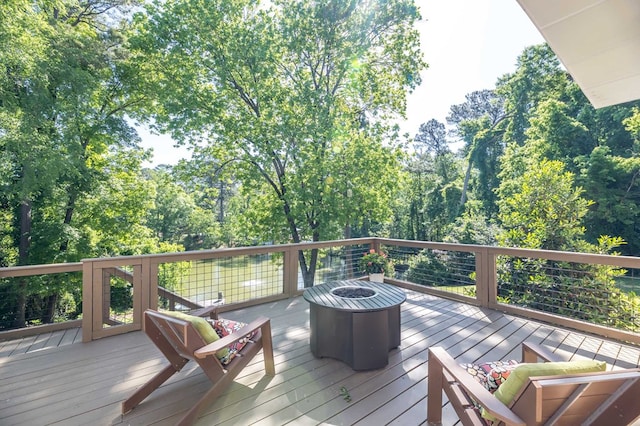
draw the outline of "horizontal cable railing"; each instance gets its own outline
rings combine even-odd
[[[414,242],[382,240],[383,248],[388,251],[396,266],[395,277],[400,285],[408,285],[415,289],[488,307],[527,317],[640,344],[640,258],[633,257],[494,247],[470,246],[460,246],[438,243]]]
[[[442,248],[417,248],[397,246],[383,246],[383,251],[388,253],[394,268],[394,274],[393,278],[415,284],[466,297],[475,298],[475,290],[476,284],[475,279],[476,257],[474,252],[466,251],[450,250]]]
[[[385,277],[385,282],[416,290],[603,335],[640,343],[640,302],[637,294],[640,287],[640,258],[602,255],[374,238],[236,248],[84,260],[83,263],[0,268],[0,340],[13,332],[29,334],[38,326],[78,326],[78,319],[83,318],[83,340],[89,340],[141,328],[142,311],[147,308],[186,310],[217,304],[228,310],[300,295],[306,286],[332,281],[368,277],[359,261],[372,248],[383,251],[393,263],[392,276]],[[303,273],[315,263],[313,278]]]
[[[640,330],[640,299],[634,294],[639,283],[628,270],[607,265],[590,264],[504,256],[499,256],[497,260],[498,264],[498,303],[507,305],[518,306],[569,318],[636,332]]]
[[[25,266],[6,268],[0,268],[0,336],[11,336],[5,331],[24,329],[28,327],[35,331],[45,327],[51,331],[80,326],[82,310],[82,263],[69,263],[64,264]]]

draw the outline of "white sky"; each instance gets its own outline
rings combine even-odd
[[[543,38],[515,0],[417,0],[423,20],[417,24],[421,35],[421,48],[429,67],[422,75],[422,84],[409,96],[407,121],[401,124],[402,130],[412,136],[416,134],[420,125],[434,118],[444,123],[450,106],[464,102],[466,94],[478,90],[494,88],[498,77],[514,71],[517,58],[525,47],[544,42]],[[154,159],[151,165],[177,163],[179,159],[189,157],[187,148],[174,148],[172,140],[167,136],[158,136],[140,131],[144,147],[154,149]]]
[[[545,40],[515,0],[416,0],[421,9],[422,20],[418,25],[421,35],[421,47],[429,67],[422,75],[422,84],[409,96],[407,120],[401,127],[412,136],[416,134],[420,125],[434,118],[444,123],[451,106],[465,102],[465,95],[474,91],[494,88],[498,78],[515,70],[517,58],[525,47],[541,43]]]

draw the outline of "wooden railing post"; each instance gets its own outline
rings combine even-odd
[[[297,293],[298,279],[298,248],[292,245],[284,251],[283,272],[283,293],[292,298]]]
[[[476,289],[476,299],[480,306],[488,306],[489,300],[489,291],[488,254],[486,249],[481,249],[475,252]]]
[[[145,258],[142,260],[141,279],[141,289],[142,295],[141,299],[142,303],[141,309],[141,313],[148,309],[152,309],[156,310],[158,307],[158,276],[159,266],[157,262],[151,262],[149,258]]]
[[[488,250],[487,253],[486,263],[487,267],[487,277],[488,299],[488,307],[495,307],[497,304],[497,254],[492,252]]]
[[[82,342],[88,342],[92,340],[93,328],[93,312],[92,308],[93,304],[93,265],[91,261],[83,260],[82,263],[82,270],[83,274],[82,278],[83,284],[82,297],[83,301],[82,332]]]
[[[101,324],[108,321],[110,316],[111,296],[111,272],[101,268],[101,291],[100,291],[102,303],[102,308],[100,312],[101,318]]]
[[[497,295],[497,281],[496,254],[490,252],[488,248],[482,248],[475,252],[476,282],[476,298],[480,306],[488,307],[496,305]]]
[[[145,291],[143,289],[143,264],[138,264],[133,266],[133,315],[133,322],[138,330],[142,329],[143,318],[142,314],[144,310],[144,306],[148,304],[149,300],[144,298]]]

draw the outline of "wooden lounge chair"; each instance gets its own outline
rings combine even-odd
[[[207,315],[215,319],[215,306],[200,312],[198,317],[147,310],[144,314],[144,331],[169,361],[168,365],[121,404],[123,414],[128,413],[170,377],[182,369],[189,360],[196,361],[211,381],[212,386],[205,394],[186,414],[177,424],[188,425],[193,423],[201,410],[212,403],[262,348],[263,352],[266,374],[271,375],[275,374],[271,332],[269,318],[260,318],[234,332],[211,343],[206,342],[211,339],[208,333],[215,332],[207,322],[201,318]],[[219,355],[226,351],[230,345],[247,341],[246,337],[254,333],[244,347],[224,366]]]
[[[522,384],[510,403],[505,404],[473,377],[441,347],[429,348],[428,373],[427,424],[440,426],[442,419],[442,392],[444,391],[463,425],[590,425],[605,425],[609,426],[628,425],[640,417],[640,405],[637,400],[640,393],[640,368],[573,374],[521,377]],[[557,356],[542,347],[524,342],[522,348],[522,363],[536,363],[539,358],[545,361],[560,361]],[[500,387],[504,387],[514,374],[514,369]],[[484,418],[478,406],[484,407]],[[542,365],[536,364],[532,369]],[[546,365],[559,364],[555,362]]]

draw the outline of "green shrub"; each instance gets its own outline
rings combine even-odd
[[[417,284],[435,286],[449,286],[456,285],[463,286],[474,285],[475,283],[471,276],[474,270],[474,255],[461,252],[451,252],[431,250],[424,250],[416,256],[409,260],[409,267],[406,277],[407,281]]]

